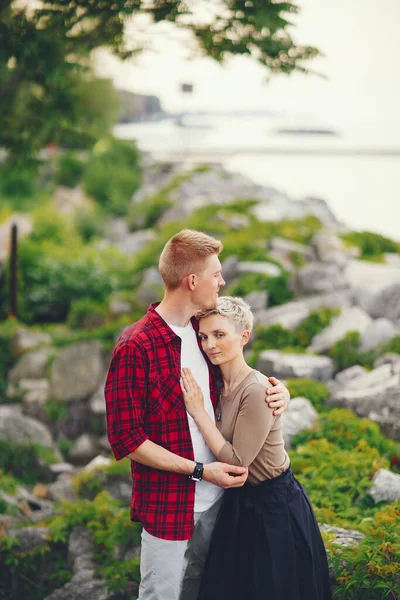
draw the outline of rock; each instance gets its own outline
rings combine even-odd
[[[268,302],[268,292],[263,290],[259,291],[255,291],[251,292],[244,297],[244,300],[249,304],[253,311],[257,311],[266,307]]]
[[[32,490],[32,494],[36,497],[40,499],[44,499],[48,498],[48,493],[47,488],[44,484],[40,483],[37,483]]]
[[[272,263],[266,262],[239,262],[238,267],[238,274],[249,273],[258,273],[275,277],[279,276],[281,273],[281,269],[276,265]]]
[[[112,464],[112,460],[109,458],[105,457],[101,455],[98,455],[90,461],[84,468],[83,470],[88,471],[95,471],[100,468],[100,469],[108,466]]]
[[[338,256],[342,257],[345,252],[345,248],[342,239],[333,233],[325,231],[314,235],[311,244],[319,260],[323,262],[328,262]]]
[[[335,382],[341,386],[346,387],[348,383],[357,378],[367,374],[368,373],[366,369],[360,365],[354,365],[337,373],[335,377]]]
[[[118,242],[129,234],[129,231],[126,219],[122,218],[113,218],[115,219],[110,219],[106,222],[104,230],[104,237],[113,243]]]
[[[103,489],[108,492],[110,496],[128,505],[130,504],[132,493],[132,484],[127,481],[123,481],[120,479],[116,479],[112,478],[106,480],[104,484]]]
[[[110,600],[116,595],[108,592],[104,582],[98,579],[95,579],[92,570],[86,570],[78,573],[66,584],[61,588],[53,592],[43,600]]]
[[[349,530],[342,528],[332,526],[325,524],[320,524],[319,527],[321,531],[329,532],[333,533],[335,543],[343,547],[350,546],[358,546],[360,542],[365,536],[364,534],[355,530]]]
[[[76,399],[83,399],[87,398],[96,391],[102,379],[104,371],[104,367],[102,353],[100,343],[95,341],[72,344],[59,352],[52,365],[50,377],[52,394],[54,398],[67,402]]]
[[[341,288],[346,288],[347,285],[342,274],[342,270],[338,265],[319,262],[311,262],[298,270],[290,279],[290,288],[297,294],[304,294],[315,292],[326,292],[335,291]]]
[[[392,320],[396,320],[396,314],[399,314],[396,304],[400,281],[400,269],[388,265],[359,260],[353,260],[348,262],[343,271],[344,278],[351,289],[358,305],[373,317],[386,317]],[[398,299],[397,306],[399,306]]]
[[[302,199],[295,200],[299,203],[303,210],[303,216],[313,215],[318,218],[326,229],[341,232],[347,231],[347,228],[340,222],[336,218],[326,201],[323,199],[311,196],[307,196]]]
[[[114,244],[124,253],[134,255],[142,249],[150,242],[156,239],[157,235],[154,231],[149,229],[150,230],[142,230],[131,233],[127,235]]]
[[[66,438],[73,440],[77,438],[84,433],[89,430],[93,419],[90,409],[89,404],[86,400],[70,400],[67,405],[67,415],[60,418],[52,424],[54,435],[57,439]]]
[[[291,262],[291,257],[294,252],[302,256],[305,261],[310,261],[314,259],[314,253],[312,249],[308,246],[283,238],[279,237],[273,237],[270,242],[270,248],[274,256],[278,261],[287,262]]]
[[[381,501],[392,502],[400,499],[400,474],[396,474],[384,469],[380,469],[375,474],[372,480],[373,484],[368,493],[372,496],[376,503]]]
[[[230,285],[239,275],[238,269],[239,261],[236,256],[230,256],[221,262],[222,269],[222,276],[226,283],[226,285]]]
[[[372,321],[365,329],[361,337],[361,342],[360,351],[366,351],[376,347],[381,344],[385,344],[390,341],[394,337],[400,333],[400,328],[387,318],[379,318]]]
[[[286,412],[282,414],[282,433],[286,449],[291,449],[291,439],[295,434],[304,429],[309,429],[317,418],[318,414],[312,404],[308,399],[301,397],[297,397],[290,400],[288,407]]]
[[[65,500],[71,502],[75,502],[78,500],[78,496],[75,490],[73,482],[72,475],[68,473],[63,473],[58,476],[57,480],[48,486],[48,494],[51,499],[55,502],[59,503]]]
[[[24,379],[40,379],[45,377],[48,362],[51,355],[51,351],[50,348],[41,348],[35,351],[28,352],[21,356],[9,373],[8,377],[10,382],[15,382]]]
[[[56,446],[48,428],[43,424],[33,418],[25,416],[15,409],[7,406],[0,406],[0,439],[7,440],[15,444],[35,442],[40,444],[45,447],[52,449],[56,456],[60,456]]]
[[[400,268],[400,254],[398,253],[383,253],[384,260],[387,265],[392,266],[399,268]]]
[[[44,422],[48,421],[48,416],[44,409],[44,405],[50,396],[50,387],[47,379],[23,379],[18,382],[18,385],[10,383],[7,389],[7,398],[17,398],[22,399],[24,412],[27,415]]]
[[[129,299],[124,295],[119,292],[115,292],[110,298],[108,306],[108,310],[111,317],[116,318],[128,314],[132,313],[133,307],[133,298]]]
[[[344,337],[349,331],[359,331],[361,336],[371,323],[371,317],[359,307],[353,307],[345,310],[338,317],[334,318],[329,326],[313,338],[309,350],[313,352],[323,352],[329,350],[333,345]]]
[[[358,416],[370,418],[380,424],[383,433],[389,437],[400,441],[400,374],[394,372],[396,365],[385,364],[364,376],[352,380],[346,388],[335,390],[327,401],[327,406],[340,406],[355,412]],[[388,369],[393,369],[390,375]]]
[[[104,393],[104,383],[99,386],[97,391],[91,397],[89,401],[89,406],[92,413],[96,415],[106,415],[106,409]]]
[[[41,546],[47,546],[50,533],[49,529],[44,527],[24,527],[20,529],[9,530],[8,533],[9,536],[17,538],[20,544],[19,549],[25,551],[29,551],[36,547]]]
[[[368,298],[364,301],[365,310],[373,317],[386,317],[392,320],[400,320],[400,281],[396,281],[379,292]],[[400,269],[397,270],[400,276]]]
[[[310,378],[322,381],[328,381],[332,376],[334,369],[333,361],[328,357],[305,354],[291,354],[273,350],[264,350],[260,355],[257,364],[257,369],[267,376],[273,376],[284,379],[291,378]]]
[[[60,463],[55,463],[51,465],[50,464],[50,469],[55,475],[59,475],[63,473],[70,473],[70,474],[75,472],[75,467],[69,463],[63,462],[58,462]]]
[[[92,537],[89,531],[84,526],[76,526],[71,533],[68,544],[68,558],[71,565],[73,573],[76,574],[82,571],[94,570],[96,566],[94,558],[94,549]]]
[[[10,343],[11,352],[14,357],[18,357],[25,352],[38,346],[51,344],[52,340],[49,334],[19,327],[16,331]]]
[[[150,267],[144,271],[142,280],[136,292],[136,297],[137,299],[143,307],[147,308],[149,304],[162,300],[164,289],[163,280],[157,268],[155,267]]]
[[[90,434],[84,433],[78,438],[72,447],[69,453],[69,458],[74,462],[81,463],[86,462],[91,459],[97,455],[97,445],[94,438]]]
[[[374,363],[374,368],[376,368],[384,364],[400,365],[400,354],[392,353],[388,352],[390,353],[386,353],[377,359]]]
[[[351,294],[345,290],[341,291],[298,298],[297,300],[286,303],[282,305],[259,311],[257,314],[257,323],[264,327],[272,324],[277,323],[290,330],[296,329],[309,315],[313,311],[323,307],[334,308],[347,308],[351,306],[352,302]]]

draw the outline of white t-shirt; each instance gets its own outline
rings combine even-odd
[[[203,391],[205,409],[215,424],[214,411],[210,397],[209,376],[209,370],[205,359],[198,345],[196,333],[191,322],[185,327],[179,327],[168,324],[171,329],[181,338],[181,368],[190,368],[195,379]],[[221,494],[223,489],[209,482],[203,480],[196,483],[195,505],[194,512],[202,512],[211,507]],[[215,457],[209,448],[195,422],[191,416],[187,413],[195,460],[204,464],[210,463],[216,461]]]

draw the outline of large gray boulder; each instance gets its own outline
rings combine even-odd
[[[96,391],[102,380],[104,372],[103,356],[100,343],[96,341],[92,341],[73,344],[62,350],[57,355],[52,365],[50,377],[52,394],[55,399],[61,400],[67,402],[76,399],[86,399]]]
[[[156,239],[157,235],[154,230],[142,230],[131,233],[125,236],[114,243],[122,252],[133,255],[137,253],[142,249],[150,242]]]
[[[355,530],[350,530],[342,528],[331,526],[327,524],[320,524],[319,527],[322,532],[328,532],[334,534],[334,542],[342,547],[351,546],[358,546],[360,542],[365,536],[364,534]]]
[[[116,596],[112,593],[109,593],[103,581],[95,578],[92,570],[84,570],[78,572],[70,581],[61,588],[53,592],[43,600],[109,600]]]
[[[309,350],[313,352],[323,352],[329,350],[333,345],[344,337],[349,331],[358,331],[362,335],[372,321],[371,317],[359,307],[351,307],[351,308],[343,310],[339,316],[333,319],[330,325],[320,333],[313,337]]]
[[[52,352],[50,348],[41,348],[34,351],[27,352],[21,356],[9,373],[8,380],[14,382],[24,379],[40,379],[46,376],[47,365]]]
[[[22,415],[20,411],[15,408],[7,406],[0,406],[0,439],[7,440],[16,444],[25,443],[38,443],[45,447],[50,448],[56,451],[57,449],[49,429],[43,424],[32,418]],[[58,450],[56,455],[59,455]]]
[[[373,320],[366,328],[363,332],[360,340],[361,344],[360,351],[366,351],[376,347],[381,344],[386,344],[394,337],[400,333],[400,327],[387,318],[379,318]]]
[[[238,265],[238,274],[251,273],[258,273],[275,277],[279,276],[281,273],[281,269],[275,264],[268,262],[240,262]]]
[[[344,279],[341,267],[335,264],[329,264],[321,262],[311,262],[298,270],[290,279],[290,286],[293,291],[298,294],[303,294],[319,292],[325,293],[348,287]]]
[[[383,365],[366,374],[351,380],[345,387],[334,390],[327,402],[327,406],[338,406],[346,408],[354,412],[359,416],[369,418],[379,423],[384,435],[400,441],[400,375],[398,365],[384,364]]]
[[[360,365],[354,365],[337,373],[335,377],[335,383],[341,386],[341,387],[345,387],[354,380],[362,376],[367,375],[368,371]]]
[[[92,537],[89,531],[84,526],[76,526],[72,531],[69,538],[68,547],[68,558],[74,574],[76,574],[82,571],[94,570],[96,566],[94,556],[94,547]]]
[[[372,496],[376,503],[381,501],[392,502],[400,499],[400,474],[393,473],[385,469],[381,469],[376,472],[372,480],[373,484],[369,490],[369,494]]]
[[[365,310],[373,317],[385,317],[392,320],[400,320],[400,281],[395,281],[377,293],[371,296],[364,301]],[[400,269],[398,269],[399,273],[400,275]]]
[[[10,345],[12,355],[15,357],[22,355],[23,353],[39,346],[51,344],[52,340],[51,335],[45,332],[36,331],[26,328],[18,327],[16,330],[14,335],[11,340]]]
[[[31,527],[29,526],[18,529],[12,529],[7,532],[9,536],[16,538],[20,544],[19,549],[25,551],[29,551],[36,547],[43,546],[47,546],[48,544],[50,533],[49,529],[44,527]]]
[[[281,415],[282,433],[286,449],[291,449],[291,438],[300,431],[304,429],[309,429],[317,418],[318,414],[311,402],[307,399],[303,397],[295,397],[289,401],[287,410]]]
[[[400,269],[389,265],[358,260],[353,260],[348,262],[343,271],[344,278],[354,294],[357,304],[373,317],[386,317],[392,320],[398,319],[400,315],[398,297],[399,299]]]
[[[334,369],[333,361],[329,357],[306,354],[291,354],[273,350],[266,350],[260,353],[256,368],[266,375],[284,379],[291,378],[310,378],[322,381],[328,381],[332,376]]]
[[[143,272],[142,280],[136,292],[136,298],[144,308],[147,308],[149,304],[162,300],[164,289],[163,281],[159,271],[156,267],[150,267]]]
[[[286,303],[282,305],[259,311],[257,314],[257,325],[266,326],[278,323],[287,329],[292,330],[296,329],[308,316],[313,311],[323,307],[344,309],[350,307],[353,301],[350,293],[345,290],[325,294],[321,294],[298,298],[297,300]]]

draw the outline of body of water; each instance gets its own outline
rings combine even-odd
[[[315,196],[325,199],[339,220],[352,229],[376,231],[400,241],[400,125],[351,123],[346,124],[290,122],[281,117],[260,115],[209,115],[190,115],[183,119],[184,127],[177,126],[172,120],[149,123],[137,123],[117,126],[115,132],[118,137],[136,140],[141,150],[150,152],[159,160],[168,160],[222,163],[227,169],[239,172],[260,184],[274,187],[296,199],[306,196]],[[301,133],[292,132],[300,129]]]

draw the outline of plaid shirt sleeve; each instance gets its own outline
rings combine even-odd
[[[149,438],[143,428],[145,417],[145,408],[147,393],[146,371],[141,353],[135,345],[124,343],[115,348],[109,369],[105,387],[105,391],[107,426],[107,435],[116,460],[120,460],[135,450],[145,441]]]

